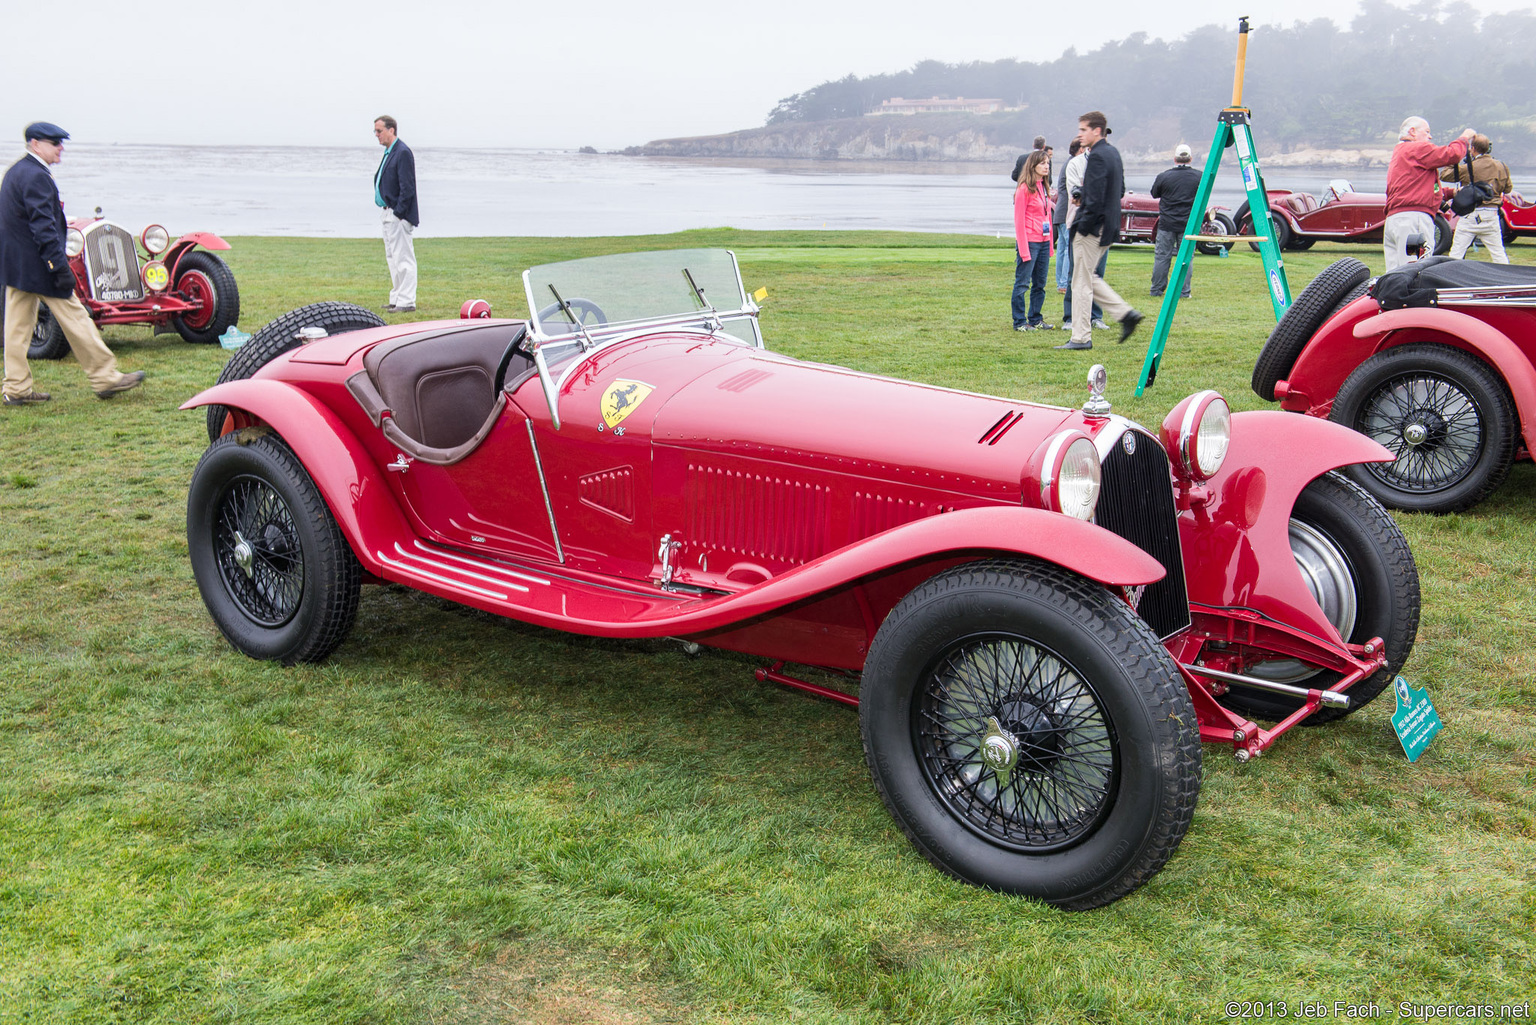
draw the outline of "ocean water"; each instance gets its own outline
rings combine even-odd
[[[564,151],[425,148],[416,151],[422,221],[417,237],[634,235],[726,226],[747,229],[887,229],[1012,236],[1010,165],[864,164],[782,161],[756,163],[642,158]],[[86,216],[99,205],[107,216],[136,232],[149,222],[163,223],[173,234],[202,229],[225,235],[369,237],[379,234],[379,213],[372,201],[372,177],[381,151],[376,147],[196,147],[69,143],[56,174],[69,216]],[[1267,185],[1320,193],[1330,178],[1349,176],[1333,168],[1266,172]],[[1244,199],[1234,160],[1229,160],[1215,183],[1214,202],[1235,209]],[[1128,188],[1145,192],[1159,168],[1127,171]],[[1384,190],[1384,176],[1353,179],[1359,191]]]

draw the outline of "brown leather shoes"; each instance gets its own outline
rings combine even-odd
[[[51,400],[51,395],[33,390],[25,394],[17,396],[4,396],[3,404],[7,406],[18,406],[42,404]]]
[[[122,376],[117,383],[96,392],[97,397],[101,399],[110,399],[119,394],[137,387],[144,381],[146,375],[142,370]]]

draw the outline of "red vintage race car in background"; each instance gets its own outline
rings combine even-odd
[[[1282,250],[1306,250],[1319,240],[1380,245],[1383,241],[1386,201],[1386,193],[1360,193],[1345,179],[1333,179],[1319,196],[1282,189],[1268,189],[1267,194],[1276,240]],[[1433,254],[1442,255],[1450,250],[1456,219],[1449,211],[1434,216]],[[1238,234],[1255,235],[1249,203],[1245,201],[1235,213]],[[1454,186],[1441,185],[1442,200],[1448,201],[1455,192]]]
[[[98,209],[95,217],[70,220],[65,250],[76,281],[76,294],[98,325],[152,324],[158,333],[174,330],[189,342],[210,344],[238,321],[240,304],[235,277],[226,264],[209,250],[229,250],[229,244],[213,233],[193,232],[172,240],[165,227],[151,223],[136,237],[119,225],[102,218]],[[29,352],[29,358],[60,359],[70,351],[62,330],[45,305],[41,305]]]
[[[1500,210],[1502,238],[1506,246],[1523,237],[1536,236],[1536,203],[1528,203],[1520,192],[1509,192],[1502,197]]]
[[[1277,325],[1256,362],[1252,387],[1262,399],[1278,401],[1283,409],[1331,419],[1383,444],[1394,455],[1392,461],[1349,466],[1343,471],[1387,506],[1410,511],[1445,513],[1464,510],[1481,501],[1504,480],[1516,458],[1528,458],[1536,443],[1536,268],[1437,258],[1414,263],[1370,281],[1367,266],[1349,257],[1330,266],[1301,293]]]
[[[1120,234],[1122,243],[1154,243],[1158,228],[1159,200],[1146,193],[1128,192],[1121,198],[1121,223]],[[1200,233],[1204,235],[1238,235],[1235,220],[1221,207],[1213,206],[1208,209],[1206,218]],[[1235,238],[1233,242],[1200,241],[1196,243],[1197,252],[1207,255],[1215,255],[1223,248],[1230,250],[1235,243]]]
[[[485,303],[466,303],[463,320],[379,327],[366,309],[326,302],[283,315],[248,341],[236,371],[183,408],[208,406],[211,443],[191,476],[187,533],[193,574],[215,625],[240,652],[286,663],[330,658],[354,624],[362,583],[394,583],[527,623],[604,638],[666,638],[763,657],[756,677],[856,707],[869,768],[884,804],[923,856],[960,879],[1078,909],[1107,904],[1141,886],[1171,856],[1191,822],[1200,784],[1202,739],[1249,760],[1299,722],[1335,719],[1375,698],[1411,652],[1419,618],[1418,572],[1391,516],[1335,469],[1390,454],[1342,426],[1272,411],[1233,414],[1214,391],[1191,394],[1153,431],[1112,413],[1098,366],[1082,409],[1066,409],[916,384],[793,359],[766,350],[732,253],[681,249],[571,260],[525,271],[528,319],[489,319]],[[805,679],[792,663],[860,677],[858,696]]]

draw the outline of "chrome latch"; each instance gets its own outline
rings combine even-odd
[[[672,561],[673,554],[682,547],[682,543],[672,539],[672,535],[669,533],[662,536],[659,543],[658,556],[661,566],[660,584],[664,587],[672,583],[674,568]]]
[[[387,465],[386,469],[391,472],[405,473],[410,467],[412,460],[403,453],[397,452],[397,457],[395,461]]]

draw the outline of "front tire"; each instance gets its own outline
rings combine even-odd
[[[1099,586],[1047,563],[991,561],[960,566],[935,576],[906,596],[886,618],[872,645],[861,685],[860,726],[871,775],[884,804],[917,849],[940,869],[967,882],[1029,896],[1075,911],[1107,904],[1133,891],[1156,873],[1176,849],[1192,818],[1200,785],[1200,742],[1189,694],[1167,651],[1130,607]]]
[[[172,318],[172,324],[185,341],[197,344],[213,344],[232,326],[238,322],[240,307],[239,293],[234,275],[222,259],[209,252],[193,251],[184,254],[177,266],[176,291],[201,304],[200,310]]]
[[[1440,514],[1461,511],[1476,505],[1503,482],[1510,470],[1520,434],[1514,405],[1498,374],[1479,359],[1459,349],[1435,344],[1416,344],[1392,348],[1361,363],[1340,388],[1330,412],[1330,418],[1385,445],[1396,457],[1393,462],[1360,464],[1349,467],[1345,473],[1385,505],[1402,510]]]
[[[290,664],[323,660],[342,642],[356,617],[362,568],[301,462],[277,436],[263,433],[250,440],[232,433],[213,442],[194,471],[188,498],[188,545],[195,579],[212,619],[231,644],[250,657]]]
[[[1382,637],[1388,658],[1387,666],[1349,688],[1349,708],[1319,708],[1303,725],[1320,725],[1353,713],[1381,694],[1408,658],[1416,638],[1421,602],[1419,578],[1410,548],[1394,520],[1367,492],[1335,472],[1313,480],[1295,501],[1290,524],[1291,551],[1313,595],[1331,623],[1348,643],[1361,644],[1375,637]],[[1234,687],[1222,702],[1245,715],[1278,721],[1303,706],[1302,700],[1266,691]],[[1295,660],[1274,660],[1249,669],[1248,674],[1307,688],[1325,689],[1338,681],[1339,674],[1320,670]]]

